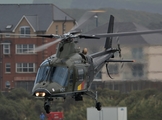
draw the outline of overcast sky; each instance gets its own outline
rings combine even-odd
[[[0,0],[0,4],[22,4],[33,3],[33,0]]]

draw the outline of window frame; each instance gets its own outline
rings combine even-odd
[[[19,36],[22,37],[30,37],[26,35],[29,35],[31,33],[30,26],[21,26],[19,29],[21,35]],[[29,31],[28,32],[28,30],[29,30]]]
[[[140,78],[144,76],[144,65],[142,64],[136,64],[131,67],[133,67],[132,72],[132,76],[136,78]]]
[[[34,63],[16,63],[16,73],[35,73],[36,71],[36,64]],[[32,67],[30,67],[30,64],[32,64]],[[33,71],[30,70],[33,69]],[[21,70],[18,70],[19,69]]]
[[[63,28],[63,33],[66,33],[66,25],[64,23]]]
[[[31,50],[35,49],[35,44],[16,44],[15,49],[15,53],[18,54],[34,54],[36,52],[28,52]],[[32,48],[30,48],[30,45],[32,45]],[[26,47],[23,46],[27,45],[26,46]],[[20,46],[20,48],[17,47]]]
[[[109,69],[109,73],[113,75],[118,75],[119,73],[119,65],[117,64],[109,64],[108,69]]]
[[[59,28],[59,26],[57,24],[55,27],[55,34],[58,34]]]
[[[132,57],[135,59],[142,59],[144,54],[143,53],[143,48],[141,47],[135,47],[137,48],[132,48]]]
[[[33,80],[27,81],[19,80],[21,81],[15,81],[15,88],[23,88],[27,90],[29,92],[33,91],[32,90],[32,86],[34,85],[34,81]]]
[[[11,54],[11,48],[10,43],[1,43],[3,46],[3,53],[4,55],[8,55]],[[6,44],[8,47],[9,48],[5,48]],[[8,52],[5,51],[8,50]]]
[[[11,73],[11,63],[5,63],[5,73]],[[9,71],[6,70],[9,69]],[[7,66],[8,65],[10,66]]]

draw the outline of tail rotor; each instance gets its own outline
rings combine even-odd
[[[117,43],[117,47],[119,55],[119,58],[123,60],[121,52],[120,41],[118,36],[116,39]],[[124,63],[122,61],[121,64],[120,68],[122,69],[124,65]]]

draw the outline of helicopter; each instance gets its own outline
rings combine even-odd
[[[112,38],[118,36],[136,35],[141,34],[145,34],[158,33],[162,32],[162,30],[155,30],[145,31],[131,32],[113,33],[114,21],[114,16],[110,15],[107,33],[95,34],[92,35],[88,34],[82,34],[80,30],[76,30],[77,27],[75,27],[69,32],[62,35],[57,35],[53,34],[47,35],[37,35],[37,37],[55,38],[56,40],[50,43],[48,43],[35,49],[36,52],[48,47],[54,44],[58,43],[56,54],[52,55],[42,62],[38,70],[35,81],[34,86],[32,90],[32,95],[38,98],[44,98],[44,109],[46,113],[50,113],[50,101],[53,101],[54,98],[58,98],[60,97],[64,99],[68,96],[70,96],[76,100],[74,101],[82,101],[85,95],[90,97],[95,100],[95,106],[98,111],[102,110],[101,109],[101,103],[97,99],[97,92],[93,92],[91,89],[91,86],[95,77],[99,72],[104,65],[106,65],[107,74],[111,78],[109,71],[108,63],[113,62],[134,62],[134,60],[118,59],[114,59],[114,54],[117,52],[121,53],[120,45],[118,48],[112,48]],[[106,38],[104,48],[104,50],[99,52],[87,55],[87,48],[85,48],[81,51],[80,49],[76,47],[76,43],[75,39],[79,38],[82,39],[99,39],[104,37]]]
[[[95,77],[100,71],[103,66],[106,65],[107,75],[112,78],[109,71],[109,66],[108,66],[110,62],[118,62],[122,63],[127,62],[134,62],[134,60],[115,59],[115,55],[114,54],[118,52],[121,57],[121,52],[120,45],[118,45],[118,48],[112,48],[113,37],[121,36],[134,35],[142,34],[161,33],[162,29],[158,30],[143,31],[133,32],[127,32],[113,33],[114,21],[114,16],[110,14],[110,18],[107,33],[93,34],[83,34],[81,30],[77,29],[81,26],[80,25],[84,24],[86,20],[92,17],[94,18],[96,13],[92,14],[88,14],[82,17],[83,19],[78,22],[70,31],[62,35],[52,34],[42,34],[44,35],[36,34],[23,34],[23,36],[30,37],[42,37],[54,39],[52,42],[43,45],[35,48],[36,49],[26,52],[38,52],[49,47],[54,44],[58,44],[56,54],[53,55],[44,60],[38,69],[34,85],[32,91],[32,95],[37,98],[44,99],[44,108],[46,113],[50,113],[50,103],[56,98],[63,97],[61,98],[66,99],[69,95],[77,101],[82,101],[84,96],[89,96],[95,100],[95,106],[97,110],[101,110],[101,103],[97,99],[97,92],[93,92],[91,89],[91,86]],[[91,54],[87,55],[87,49],[80,50],[80,49],[76,47],[76,39],[95,39],[106,38],[104,46],[104,50],[96,53]],[[10,35],[17,36],[22,36],[22,34],[6,33],[0,33],[0,35],[4,35],[6,36]],[[100,11],[101,13],[105,11]],[[66,16],[65,21],[66,23]],[[96,11],[94,12],[100,12]],[[90,13],[92,12],[87,12]],[[97,22],[97,17],[96,20]]]

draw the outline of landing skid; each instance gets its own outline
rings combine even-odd
[[[94,99],[96,103],[95,104],[96,109],[99,111],[100,111],[102,106],[101,107],[101,103],[97,101],[97,96],[98,98],[97,94],[97,90],[96,93],[95,93],[91,91],[87,91],[89,92],[85,93],[85,95],[89,96],[93,99]]]
[[[95,94],[94,92],[85,90],[86,91],[79,91],[71,93],[73,99],[74,97],[75,101],[83,101],[83,95],[86,95],[90,97],[95,100],[95,106],[98,111],[102,110],[101,109],[101,103],[97,101],[97,91]],[[53,101],[53,98],[62,97],[65,99],[65,96],[67,96],[67,94],[63,94],[59,95],[55,96],[57,95],[53,96],[52,96],[45,98],[44,107],[44,109],[48,115],[50,112],[50,101]]]
[[[49,101],[46,101],[44,104],[44,109],[48,115],[50,112],[50,105]]]
[[[101,103],[97,101],[97,90],[96,92],[96,93],[95,93],[91,91],[87,91],[85,92],[75,93],[73,97],[75,100],[76,101],[82,101],[83,99],[82,95],[86,95],[90,97],[95,100],[95,104],[96,102],[95,106],[98,111],[102,110],[101,109]]]

